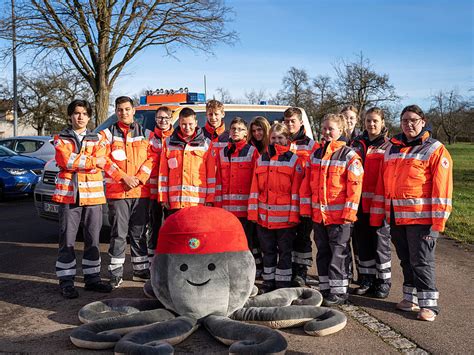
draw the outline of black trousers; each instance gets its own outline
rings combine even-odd
[[[109,255],[111,258],[109,266],[109,273],[113,276],[122,276],[128,236],[130,238],[131,260],[134,271],[144,270],[149,268],[146,238],[143,232],[147,221],[147,217],[149,201],[149,198],[132,198],[130,199],[112,199],[108,201],[109,211],[109,218],[111,226],[111,237],[109,251]]]
[[[256,267],[256,277],[260,277],[262,273],[263,267],[262,253],[261,252],[257,234],[257,224],[248,220],[249,219],[242,217],[238,218],[242,225],[244,229],[246,236],[248,244],[249,250],[251,251],[255,261]]]
[[[294,241],[293,248],[292,259],[294,275],[306,276],[307,269],[312,266],[312,245],[311,234],[313,226],[313,222],[311,218],[307,217],[301,217],[301,222],[297,225],[296,230],[296,237]]]
[[[342,294],[346,294],[348,289],[349,281],[349,270],[347,261],[349,249],[347,246],[350,240],[350,234],[351,224],[331,225],[325,225],[321,223],[314,223],[314,236],[317,249],[316,262],[318,271],[320,291],[323,293]]]
[[[263,273],[262,275],[264,282],[270,283],[274,283],[276,288],[291,287],[292,271],[292,252],[294,239],[296,235],[296,228],[270,229],[257,225],[257,233],[263,255]]]
[[[392,240],[399,258],[403,273],[404,278],[403,287],[403,298],[411,302],[416,303],[422,308],[427,308],[439,313],[438,302],[439,294],[436,287],[435,274],[435,251],[436,243],[439,233],[431,230],[431,225],[391,225],[391,232]]]
[[[359,275],[378,284],[391,284],[391,256],[390,233],[390,227],[386,222],[380,227],[374,227],[370,226],[370,214],[359,214],[359,218],[354,227],[354,232],[352,237],[353,245],[358,245],[358,269]]]
[[[83,222],[84,252],[82,262],[82,268],[85,284],[94,283],[100,281],[100,267],[101,261],[100,257],[99,244],[100,231],[102,226],[102,205],[84,206],[79,206],[76,204],[61,204],[59,208],[59,218],[60,224],[58,258],[56,264],[56,274],[59,280],[61,287],[73,286],[76,273],[76,260],[74,248],[81,221]]]
[[[148,221],[144,232],[146,237],[148,255],[150,262],[154,255],[157,244],[158,237],[159,231],[163,222],[164,213],[162,205],[156,200],[150,200],[149,205]]]

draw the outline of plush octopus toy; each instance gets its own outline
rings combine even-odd
[[[173,345],[179,344],[202,325],[215,339],[229,346],[229,353],[250,353],[269,354],[284,353],[288,345],[282,334],[274,329],[303,326],[306,333],[315,336],[329,335],[344,328],[347,320],[344,314],[338,310],[321,307],[322,295],[312,288],[285,288],[254,297],[255,266],[254,259],[248,247],[246,236],[239,220],[232,214],[220,208],[208,207],[191,207],[180,210],[169,217],[161,228],[156,251],[151,267],[151,286],[157,299],[113,299],[95,302],[85,306],[79,312],[79,318],[84,324],[73,330],[69,338],[78,347],[90,349],[101,349],[114,348],[116,353],[159,354],[170,354],[174,352]]]

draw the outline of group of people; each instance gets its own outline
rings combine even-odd
[[[452,160],[446,148],[431,136],[428,122],[422,110],[416,105],[406,106],[401,113],[401,133],[389,138],[382,109],[374,107],[364,113],[364,132],[357,130],[358,113],[354,106],[345,107],[340,114],[326,114],[322,124],[322,141],[318,143],[306,136],[301,109],[292,106],[284,112],[282,121],[269,124],[265,117],[255,117],[250,124],[236,116],[227,131],[224,123],[225,109],[221,102],[211,99],[206,106],[207,121],[204,127],[198,127],[196,113],[188,107],[180,109],[177,129],[172,129],[172,110],[163,106],[156,110],[156,126],[153,132],[145,131],[134,119],[133,100],[123,96],[114,100],[118,122],[98,134],[87,131],[87,125],[92,114],[90,103],[76,99],[67,107],[72,126],[55,136],[56,162],[60,169],[53,200],[60,203],[60,244],[56,270],[62,294],[66,298],[79,297],[74,285],[76,266],[74,243],[81,220],[84,226],[84,254],[82,265],[86,290],[108,292],[122,284],[127,240],[129,236],[134,281],[145,281],[150,278],[149,265],[154,252],[162,220],[182,208],[199,205],[220,207],[234,214],[241,222],[257,267],[257,276],[264,280],[259,289],[262,294],[281,287],[304,286],[313,257],[311,231],[317,248],[316,261],[320,289],[327,307],[347,302],[354,254],[359,286],[353,291],[359,295],[387,298],[391,285],[390,239],[394,244],[404,272],[403,298],[396,308],[405,311],[416,311],[420,320],[433,321],[438,313],[434,258],[436,239],[443,230],[451,209],[452,181]],[[99,232],[102,224],[102,206],[107,200],[111,227],[109,283],[100,280]],[[103,171],[105,175],[105,192],[103,186]]]

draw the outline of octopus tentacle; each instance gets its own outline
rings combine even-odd
[[[108,299],[91,303],[86,305],[80,309],[79,314],[78,312],[79,320],[83,323],[88,323],[102,319],[121,316],[155,309],[164,308],[161,302],[157,300],[116,298],[118,299]]]
[[[266,354],[284,354],[288,345],[286,339],[277,331],[263,326],[247,324],[234,321],[226,317],[211,315],[202,320],[203,324],[212,336],[226,345],[230,345],[229,352],[233,354],[241,353]]]
[[[273,307],[253,307],[240,309],[234,312],[231,317],[232,319],[249,323],[264,325],[271,328],[285,328],[303,326],[307,334],[318,336],[328,335],[336,332],[344,328],[347,322],[346,316],[340,311],[324,307],[317,307],[305,305],[301,306]]]
[[[73,330],[70,336],[72,343],[81,348],[96,349],[105,349],[113,347],[117,341],[121,339],[122,335],[134,330],[154,323],[167,321],[176,318],[171,312],[163,309],[156,309],[117,317],[101,319],[97,321],[81,325]]]
[[[146,281],[143,287],[143,290],[146,297],[150,299],[155,299],[157,298],[154,292],[153,287],[151,283],[151,280],[147,280],[149,281]]]
[[[177,344],[183,341],[193,333],[199,326],[194,319],[182,316],[171,320],[160,323],[150,325],[136,331],[130,332],[117,342],[114,350],[116,354],[171,354],[174,352],[173,345]]]
[[[323,298],[319,291],[309,288],[300,287],[298,288],[281,288],[265,294],[257,296],[248,300],[244,306],[245,307],[280,307],[292,305],[305,305],[320,306],[322,302]]]

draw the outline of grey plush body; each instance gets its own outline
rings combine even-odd
[[[84,324],[72,331],[70,339],[78,347],[93,349],[104,349],[114,347],[115,353],[156,354],[173,354],[173,345],[180,343],[202,325],[218,340],[230,346],[229,351],[233,353],[277,354],[286,352],[287,344],[285,337],[271,328],[282,328],[303,326],[307,334],[319,336],[331,334],[343,328],[346,323],[346,318],[342,312],[321,307],[322,297],[318,291],[307,288],[280,289],[267,294],[250,298],[254,286],[255,264],[250,251],[199,255],[181,254],[160,254],[155,256],[151,269],[151,288],[158,300],[117,299],[95,302],[85,306],[79,311],[79,318]]]

